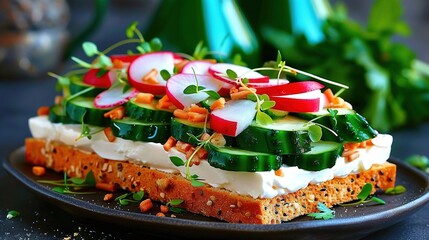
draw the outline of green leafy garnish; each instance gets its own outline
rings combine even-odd
[[[322,136],[322,129],[319,125],[313,124],[315,125],[310,125],[308,129],[309,136],[312,142],[317,142],[321,140]]]
[[[358,200],[350,203],[341,204],[341,206],[349,206],[361,204],[371,202],[373,202],[384,205],[385,203],[385,201],[381,199],[374,196],[370,196],[373,188],[372,184],[368,183],[366,183],[362,188],[361,192],[357,195]]]
[[[132,202],[137,203],[135,202],[139,202],[143,199],[144,195],[144,191],[140,191],[132,193],[125,193],[120,195],[113,200],[117,202],[121,205],[124,206],[125,206]]]
[[[174,156],[170,156],[170,159],[173,164],[178,167],[180,166],[184,166],[185,164],[185,163],[180,157]]]
[[[13,210],[12,210],[8,212],[6,218],[9,219],[10,219],[20,216],[20,212]]]
[[[331,219],[335,217],[335,211],[330,209],[324,204],[320,202],[318,202],[318,206],[317,207],[320,212],[311,213],[306,216],[312,217],[316,219],[321,219],[326,220]]]
[[[386,189],[385,194],[394,195],[402,194],[403,193],[407,191],[405,187],[401,185],[399,185],[395,186],[396,187]]]
[[[69,77],[61,76],[51,72],[48,72],[48,75],[57,79],[57,82],[56,87],[57,91],[62,91],[63,96],[66,98],[70,96],[70,79]]]
[[[164,69],[160,71],[160,74],[163,79],[163,80],[167,81],[171,76],[170,72],[168,72],[168,71]]]
[[[200,41],[197,45],[192,56],[193,56],[193,59],[197,60],[201,60],[205,58],[209,52],[208,53],[208,48],[205,46],[203,41]]]
[[[202,92],[206,93],[208,96],[216,100],[220,98],[220,95],[215,91],[208,89],[207,89],[203,86],[199,86],[197,75],[195,73],[194,69],[191,70],[194,72],[194,76],[196,84],[187,86],[183,91],[184,94],[193,94],[197,93]]]
[[[184,200],[180,199],[174,199],[170,200],[170,201],[166,203],[166,206],[170,208],[168,209],[172,212],[177,213],[182,213],[187,211],[182,208],[178,207],[177,206],[181,204],[182,204]]]
[[[66,172],[64,172],[64,176],[62,180],[38,180],[38,182],[43,183],[44,183],[56,186],[57,187],[52,188],[52,191],[63,194],[92,194],[96,192],[88,192],[76,191],[74,190],[79,190],[87,188],[91,188],[95,187],[96,181],[95,182],[95,177],[92,171],[90,171],[86,174],[85,178],[79,178],[75,177],[71,178],[67,178],[67,176]]]

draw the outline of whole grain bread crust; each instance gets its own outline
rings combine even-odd
[[[367,171],[357,174],[352,174],[343,178],[336,178],[320,184],[312,184],[296,192],[283,195],[272,198],[255,199],[249,196],[243,196],[227,190],[213,187],[207,185],[202,187],[193,187],[190,182],[178,174],[166,173],[125,161],[117,161],[100,158],[96,153],[87,152],[56,142],[49,142],[42,139],[28,138],[26,142],[26,161],[31,164],[43,166],[58,172],[66,171],[70,177],[83,177],[91,170],[94,174],[98,183],[105,183],[119,189],[134,191],[144,190],[147,195],[153,200],[165,203],[172,199],[183,199],[182,207],[191,212],[213,217],[229,222],[239,223],[268,224],[280,223],[307,214],[318,211],[317,206],[319,201],[329,207],[356,199],[363,185],[370,183],[374,186],[373,190],[394,187],[396,175],[396,165],[387,162],[380,165],[375,165]]]

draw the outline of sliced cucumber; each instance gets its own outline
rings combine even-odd
[[[197,145],[198,141],[193,137],[190,136],[192,135],[198,138],[204,133],[204,122],[193,122],[182,119],[176,118],[171,118],[171,135],[176,139],[193,145]],[[226,142],[226,146],[235,146],[235,137],[224,136]],[[210,126],[207,122],[206,131],[208,134],[212,134],[213,130],[209,129]]]
[[[182,119],[176,118],[172,118],[171,121],[171,136],[172,136],[177,140],[179,140],[193,145],[197,145],[198,143],[195,138],[191,137],[191,135],[192,135],[198,138],[204,133],[204,122],[193,122]],[[208,132],[210,134],[211,132],[212,131]]]
[[[274,120],[272,123],[264,125],[260,125],[254,122],[240,134],[236,138],[237,146],[242,149],[278,155],[285,154],[292,154],[303,153],[310,150],[310,143],[311,141],[308,132],[308,127],[307,125],[308,121],[303,120],[290,116],[286,116],[286,117]]]
[[[316,113],[297,113],[297,117],[298,116],[304,119],[310,120],[315,118],[319,118],[315,122],[325,126],[334,131],[338,136],[337,136],[327,129],[323,129],[322,140],[330,141],[349,142],[360,142],[368,140],[374,138],[378,133],[370,126],[368,122],[364,117],[357,113],[353,110],[343,109],[332,109],[338,111],[335,116],[332,115],[326,110]]]
[[[319,171],[328,168],[332,168],[335,164],[338,157],[341,153],[343,149],[343,144],[335,142],[330,142],[320,141],[311,144],[312,149],[306,153],[300,154],[295,154],[283,155],[282,158],[283,163],[290,166],[296,166],[301,169],[312,171]]]
[[[170,135],[170,124],[164,123],[149,123],[136,120],[128,118],[117,120],[112,120],[111,126],[113,134],[117,137],[134,141],[153,142],[162,144],[166,142]]]
[[[200,102],[203,107],[209,110],[210,110],[210,107],[216,99],[215,99],[211,97],[208,98]]]
[[[98,126],[106,126],[110,124],[110,119],[103,117],[105,113],[112,109],[99,109],[95,107],[93,102],[95,98],[85,97],[76,97],[66,102],[66,106],[65,108],[67,116],[74,121],[81,123],[83,117],[83,123]]]
[[[289,114],[287,113],[289,112],[280,110],[274,109],[267,109],[269,110],[265,110],[265,114],[266,113],[273,119],[277,119],[286,117]]]
[[[48,118],[52,123],[60,123],[67,124],[76,123],[76,121],[74,121],[67,116],[62,105],[53,105],[55,106],[51,106],[50,109],[49,113]]]
[[[151,122],[170,123],[171,119],[173,115],[172,111],[162,110],[156,108],[156,101],[155,99],[153,104],[146,104],[138,103],[133,100],[129,100],[125,106],[126,108],[126,115],[131,118],[143,121],[144,122]]]
[[[206,149],[208,152],[208,161],[211,166],[225,170],[232,171],[241,171],[250,172],[265,171],[276,170],[280,168],[282,162],[280,156],[269,154],[249,151],[230,147],[217,147],[211,144],[207,144]]]
[[[72,95],[94,86],[92,86],[83,82],[82,76],[72,76],[70,80],[70,92]],[[86,92],[81,95],[81,96],[86,97],[94,97],[96,96],[104,90],[106,90],[104,88],[100,88],[94,87],[93,89]]]

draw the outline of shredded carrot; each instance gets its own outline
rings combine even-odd
[[[160,109],[170,109],[171,106],[175,106],[169,101],[169,99],[167,95],[165,95],[160,99],[159,99],[157,107]]]
[[[116,136],[113,134],[112,129],[111,127],[107,127],[103,130],[105,135],[109,142],[114,142],[116,140]]]
[[[103,197],[103,201],[108,202],[112,200],[113,198],[113,194],[112,193],[108,193],[104,195],[106,196]]]
[[[165,217],[165,214],[161,212],[159,212],[154,216],[161,217]]]
[[[281,170],[283,169],[279,169],[275,171],[275,175],[278,176],[283,177],[284,175],[283,171]]]
[[[201,150],[200,148],[196,154],[197,155],[199,159],[206,159],[208,154],[208,152],[203,148],[201,148]]]
[[[41,166],[33,166],[32,169],[32,173],[37,176],[43,176],[46,172],[46,171],[45,167]]]
[[[230,94],[237,93],[238,91],[239,90],[235,87],[231,87],[233,88],[230,88]]]
[[[193,104],[189,109],[189,112],[193,112],[203,114],[208,114],[208,110],[206,108],[198,106],[198,105]]]
[[[188,143],[183,142],[181,141],[177,141],[176,145],[176,149],[180,152],[185,153],[191,148],[193,148],[191,147],[193,146]]]
[[[207,114],[203,114],[194,112],[189,112],[187,113],[188,117],[187,120],[191,121],[192,122],[204,122],[206,120],[207,116]]]
[[[98,189],[110,192],[114,192],[116,189],[114,184],[110,183],[97,182],[95,186]]]
[[[104,114],[104,117],[109,118],[114,120],[116,119],[120,119],[124,118],[125,114],[125,108],[124,106],[120,106],[120,107],[115,108]]]
[[[252,92],[248,90],[246,91],[241,91],[234,93],[230,94],[231,99],[234,100],[243,99],[247,99],[247,95],[252,94]]]
[[[188,114],[189,113],[181,109],[176,109],[175,111],[174,109],[173,115],[178,118],[183,119],[187,119],[189,118]]]
[[[169,211],[169,207],[165,205],[161,205],[160,207],[160,211],[163,213],[167,213]]]
[[[237,90],[242,91],[250,91],[254,93],[255,91],[256,93],[256,89],[254,88],[243,87],[239,87],[239,89]]]
[[[159,82],[156,78],[156,76],[158,73],[157,69],[154,68],[152,69],[144,76],[143,75],[142,81],[146,83],[153,84],[158,84]]]
[[[122,61],[118,59],[114,59],[113,63],[113,67],[119,69],[125,68],[124,67],[124,65],[123,61]]]
[[[329,88],[325,90],[324,93],[325,96],[329,103],[333,102],[333,100],[335,97],[331,89]]]
[[[38,116],[44,116],[49,115],[50,109],[48,106],[42,106],[38,108],[37,113]]]
[[[218,146],[224,146],[226,145],[226,141],[223,135],[219,133],[214,133],[212,139],[210,141],[213,145]]]
[[[218,99],[213,102],[210,106],[210,110],[212,111],[214,110],[223,108],[225,105],[225,98],[222,97]]]
[[[175,146],[177,141],[176,140],[174,137],[170,136],[166,142],[163,146],[163,147],[165,151],[169,151],[173,146]]]
[[[148,104],[152,103],[152,102],[154,99],[154,95],[150,93],[145,93],[139,92],[141,93],[138,93],[135,99],[135,102],[144,104]]]
[[[152,208],[153,206],[153,204],[150,198],[144,200],[139,204],[139,208],[141,212],[146,212]]]

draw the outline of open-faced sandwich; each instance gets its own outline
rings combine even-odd
[[[122,189],[132,192],[143,190],[149,200],[166,203],[173,199],[180,199],[180,206],[188,211],[234,223],[274,224],[290,220],[299,216],[319,211],[320,204],[330,207],[357,199],[364,185],[372,184],[372,194],[378,189],[385,189],[395,186],[396,166],[388,162],[393,137],[376,132],[362,116],[353,110],[351,105],[339,96],[341,90],[334,94],[330,89],[348,89],[346,86],[288,67],[279,55],[275,66],[253,69],[234,64],[201,59],[157,49],[156,41],[149,43],[142,41],[141,54],[107,56],[107,52],[99,52],[93,43],[84,43],[84,49],[88,56],[95,56],[94,62],[88,63],[75,59],[85,70],[72,71],[64,76],[57,76],[63,92],[50,107],[41,107],[37,116],[28,121],[33,138],[26,139],[26,159],[28,163],[63,172],[68,176],[84,178],[91,170],[99,188],[111,191]],[[286,80],[286,76],[298,75],[307,76],[309,80]],[[262,70],[278,76],[274,78],[261,74]]]

